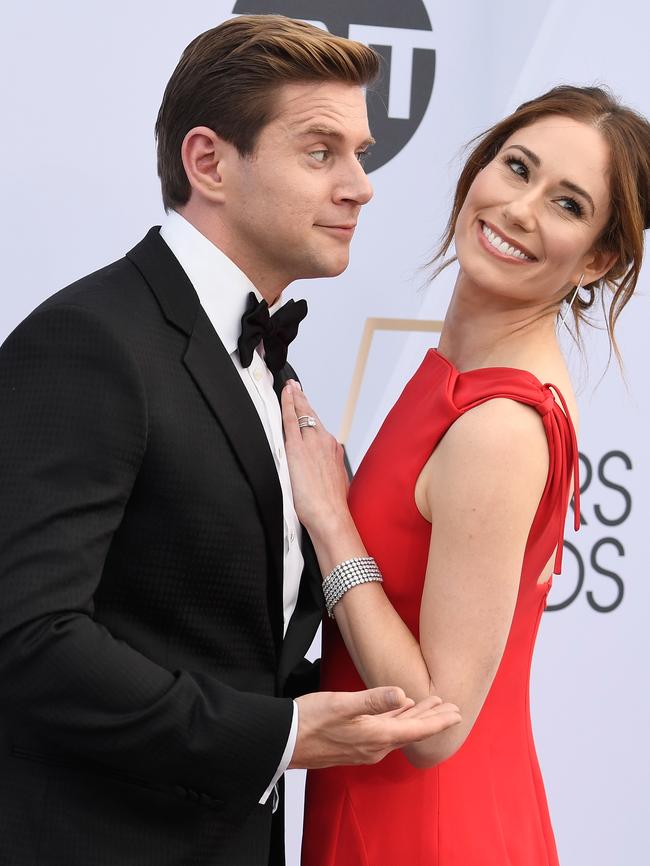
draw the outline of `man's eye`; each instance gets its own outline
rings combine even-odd
[[[357,159],[362,165],[366,162],[370,155],[371,151],[369,150],[365,150],[356,153]]]
[[[326,161],[329,155],[329,151],[325,149],[321,150],[318,150],[310,152],[310,156],[314,158],[317,161],[322,163]]]

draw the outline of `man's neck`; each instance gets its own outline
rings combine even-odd
[[[270,307],[277,302],[288,283],[280,280],[261,262],[252,261],[240,252],[240,245],[229,226],[215,213],[214,206],[206,206],[193,202],[189,202],[185,205],[177,208],[177,212],[208,240],[217,247],[245,274]]]

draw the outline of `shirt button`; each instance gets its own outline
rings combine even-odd
[[[254,377],[255,381],[260,382],[262,378],[262,372],[259,368],[254,370],[253,375],[253,379]]]
[[[295,533],[292,531],[291,531],[289,536],[289,540],[291,544],[293,544],[295,540]]]

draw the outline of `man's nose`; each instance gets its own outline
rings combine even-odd
[[[344,176],[342,176],[336,192],[336,199],[340,201],[350,201],[360,205],[364,205],[370,201],[374,193],[372,185],[367,174],[358,158],[355,156],[351,162],[346,166],[346,170]]]

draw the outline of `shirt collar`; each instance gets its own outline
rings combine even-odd
[[[241,330],[241,319],[246,309],[249,292],[253,292],[259,301],[263,297],[244,273],[214,244],[180,214],[172,210],[167,215],[161,227],[160,235],[170,248],[195,288],[201,304],[228,353],[232,354],[236,349]],[[281,297],[269,310],[274,313],[284,302]]]

